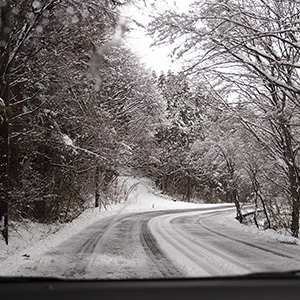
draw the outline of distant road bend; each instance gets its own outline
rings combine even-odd
[[[45,255],[40,263],[39,272],[45,275],[72,278],[122,279],[127,278],[156,278],[193,277],[234,275],[258,272],[268,272],[300,269],[299,245],[284,244],[277,240],[251,234],[240,226],[228,226],[220,221],[220,218],[233,213],[233,206],[228,205],[207,209],[190,210],[156,211],[124,214],[99,220],[78,234],[73,236],[62,244],[49,250]]]

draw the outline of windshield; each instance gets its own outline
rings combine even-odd
[[[186,1],[96,0],[43,0],[0,0],[1,23],[0,49],[1,53],[0,72],[0,277],[51,277],[71,279],[128,279],[212,277],[241,275],[262,272],[285,272],[300,270],[299,243],[300,164],[299,94],[300,22],[299,1],[271,0]]]

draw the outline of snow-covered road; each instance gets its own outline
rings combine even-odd
[[[97,221],[58,245],[48,249],[44,254],[24,258],[25,262],[18,268],[18,274],[25,276],[50,276],[68,278],[93,278],[110,279],[178,277],[232,275],[256,272],[281,271],[300,269],[299,245],[288,243],[283,239],[269,238],[266,234],[259,235],[247,230],[233,222],[225,222],[231,220],[234,213],[232,205],[224,206],[211,208],[172,210],[163,210],[117,214]]]
[[[73,278],[144,278],[167,277],[177,277],[181,275],[167,258],[161,252],[156,243],[155,239],[149,230],[148,223],[152,218],[162,215],[168,212],[162,211],[124,214],[111,217],[96,222],[78,234],[48,252],[47,255],[52,257],[50,261],[55,262],[54,274],[64,277]],[[49,275],[49,266],[45,270]],[[49,262],[49,257],[45,259]]]
[[[300,269],[300,263],[299,246],[291,244],[284,240],[270,238],[265,235],[255,235],[250,231],[243,231],[240,226],[230,226],[230,224],[223,225],[221,220],[227,215],[233,213],[223,208],[192,213],[183,213],[157,217],[150,220],[149,224],[152,234],[156,237],[158,244],[162,251],[170,257],[170,260],[175,262],[174,266],[187,276],[214,276],[235,275],[259,272],[280,272]]]

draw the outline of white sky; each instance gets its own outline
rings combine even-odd
[[[162,71],[166,72],[170,69],[174,70],[178,70],[180,67],[178,63],[172,61],[170,54],[172,48],[167,46],[151,47],[153,40],[147,34],[145,29],[137,26],[132,23],[133,30],[127,34],[126,41],[133,50],[137,54],[141,57],[142,62],[146,63],[146,65],[156,71],[158,74]],[[138,7],[131,5],[126,7],[123,11],[123,15],[127,18],[132,18],[146,27],[152,14],[153,8],[151,5],[151,1],[146,1],[147,5],[146,7],[143,0],[139,3]],[[176,8],[176,11],[186,11],[189,7],[190,2],[191,4],[195,0],[166,0],[154,1],[155,7],[161,11],[168,8]]]

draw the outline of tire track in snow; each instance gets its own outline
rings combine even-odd
[[[164,277],[168,278],[173,277],[182,277],[182,273],[175,268],[173,264],[163,253],[158,246],[157,242],[155,238],[150,231],[148,226],[149,220],[142,222],[142,226],[141,230],[140,235],[141,242],[145,251],[150,258],[155,264],[158,269],[163,276]]]
[[[232,274],[232,269],[234,269],[233,275],[237,272],[241,274],[247,272],[254,272],[255,270],[236,259],[217,248],[205,243],[201,238],[197,238],[190,232],[181,229],[180,225],[184,224],[189,217],[180,217],[174,218],[169,223],[173,224],[177,234],[181,241],[187,240],[186,244],[192,245],[194,249],[197,249],[198,253],[202,255],[202,260],[199,265],[203,264],[203,258],[213,257],[211,263],[208,269],[213,270],[211,275],[224,275],[224,270],[226,274]]]
[[[221,237],[223,237],[232,241],[234,241],[245,245],[251,247],[279,256],[284,258],[293,259],[300,261],[300,258],[298,258],[294,256],[288,255],[285,253],[280,252],[273,249],[268,248],[265,246],[260,246],[256,244],[248,242],[247,242],[244,240],[238,239],[223,233],[221,233],[217,231],[210,228],[209,226],[205,225],[205,224],[204,220],[207,219],[214,217],[212,216],[206,216],[208,217],[203,217],[197,220],[197,223],[203,228],[212,233]],[[215,215],[219,214],[220,213],[216,213]]]
[[[236,260],[213,247],[204,243],[201,239],[191,235],[189,231],[180,228],[186,219],[190,218],[190,214],[185,217],[181,215],[173,215],[154,218],[149,222],[150,227],[153,234],[158,240],[160,248],[163,249],[164,254],[174,261],[179,269],[187,276],[216,276],[239,273],[248,273],[254,271],[250,268],[245,266]],[[171,222],[175,220],[178,222]],[[197,215],[202,212],[198,212]]]
[[[170,253],[158,244],[156,233],[152,231],[151,223],[159,217],[166,220],[167,228],[159,228],[165,232],[159,235],[167,235],[170,241],[175,238],[173,245],[179,256],[189,257],[189,261],[202,266],[203,276],[209,276],[213,274],[222,274],[216,270],[220,267],[214,264],[214,258],[207,257],[207,252],[212,252],[211,248],[202,248],[193,242],[194,236],[180,229],[181,224],[174,224],[169,220],[174,220],[183,213],[198,214],[216,210],[211,208],[196,209],[168,210],[122,214],[100,220],[92,224],[82,231],[46,253],[50,256],[41,259],[42,269],[46,272],[50,270],[57,275],[66,278],[97,278],[101,279],[144,278],[182,277],[187,275],[182,268],[178,268],[176,262],[170,258]],[[186,263],[183,258],[181,264]],[[222,207],[226,209],[232,206]]]
[[[148,222],[154,217],[175,212],[173,211],[155,211],[150,212],[123,214],[116,217],[104,219],[96,222],[88,227],[79,234],[77,234],[48,253],[57,260],[63,258],[68,260],[67,269],[66,264],[62,267],[66,268],[62,273],[62,277],[71,278],[80,278],[84,276],[88,277],[103,278],[109,277],[115,278],[146,278],[181,277],[181,273],[173,267],[171,262],[165,257],[157,246],[156,241],[148,228]]]
[[[197,213],[172,215],[153,218],[149,223],[152,234],[156,237],[159,246],[169,259],[175,262],[177,267],[184,272],[185,270],[187,276],[201,276],[236,275],[255,272],[270,271],[278,271],[289,270],[300,267],[298,253],[299,249],[291,246],[282,244],[277,241],[267,241],[261,237],[256,237],[255,234],[246,233],[238,228],[225,227],[216,221],[217,215],[225,213],[216,211],[206,212],[202,211]],[[225,230],[230,232],[224,233]]]

